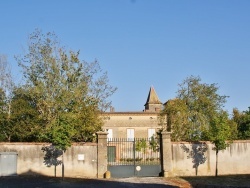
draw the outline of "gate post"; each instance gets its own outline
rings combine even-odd
[[[161,147],[162,165],[162,174],[164,177],[168,177],[172,175],[172,157],[171,140],[171,132],[164,131],[162,132],[161,133]]]
[[[104,175],[107,170],[107,134],[109,133],[100,131],[98,132],[97,133],[98,138],[97,151],[97,178],[104,178]]]

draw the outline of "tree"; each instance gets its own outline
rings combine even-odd
[[[209,84],[201,83],[201,78],[192,76],[184,80],[182,84],[179,85],[180,89],[178,90],[176,99],[168,101],[165,105],[165,109],[163,110],[162,115],[167,115],[168,124],[171,128],[172,133],[173,137],[172,139],[176,141],[199,141],[204,140],[211,141],[214,145],[214,150],[216,150],[216,177],[218,173],[217,167],[218,165],[218,152],[225,149],[234,138],[235,140],[237,132],[235,123],[229,119],[227,112],[223,110],[223,106],[226,101],[227,96],[218,94],[218,87],[214,84]]]
[[[0,94],[1,118],[0,123],[1,139],[9,141],[11,141],[11,136],[14,134],[13,127],[14,126],[11,120],[12,101],[12,97],[14,85],[12,78],[10,66],[9,65],[6,56],[2,55],[0,55]]]
[[[80,52],[67,51],[64,47],[60,46],[57,36],[53,33],[49,32],[44,34],[39,30],[35,30],[29,37],[28,53],[23,56],[16,58],[23,71],[25,80],[25,85],[23,86],[28,93],[30,98],[35,105],[39,113],[40,118],[45,122],[44,131],[41,132],[40,137],[43,141],[49,141],[59,149],[65,151],[70,146],[72,141],[91,141],[95,132],[101,130],[101,120],[99,116],[100,112],[105,110],[109,107],[111,103],[108,99],[117,89],[108,84],[108,80],[107,73],[102,71],[97,61],[89,63],[79,59]]]
[[[218,113],[214,116],[213,117],[208,130],[204,132],[205,138],[206,138],[211,141],[214,145],[214,148],[213,148],[216,152],[216,170],[215,174],[217,177],[218,173],[218,154],[220,150],[225,150],[229,145],[237,136],[237,128],[236,123],[230,120],[229,121],[228,114],[224,111],[220,111],[222,112]]]
[[[244,139],[242,140],[249,139],[250,139],[250,106],[249,109],[245,111],[241,112],[238,109],[234,108],[233,111],[233,116],[232,120],[237,124],[238,135],[238,139]]]
[[[13,133],[11,141],[15,141],[30,142],[40,141],[39,135],[43,130],[43,126],[45,122],[39,117],[39,113],[36,108],[36,104],[33,102],[28,93],[24,89],[16,87],[13,92],[12,102],[11,119],[13,126]]]
[[[189,135],[189,128],[190,130],[189,123],[187,113],[187,106],[184,101],[177,98],[176,99],[170,100],[165,104],[165,108],[164,109],[161,113],[161,116],[165,116],[167,113],[167,130],[172,132],[171,135],[171,140],[174,141],[189,140],[190,136]]]
[[[202,137],[203,130],[209,129],[208,128],[212,119],[216,114],[222,110],[223,106],[226,101],[227,96],[217,94],[219,89],[215,84],[211,84],[201,83],[200,77],[190,76],[183,81],[179,86],[176,99],[171,100],[166,103],[162,115],[167,114],[168,120],[168,125],[171,129],[173,137],[172,139],[176,141],[180,140],[187,141],[199,141]]]
[[[108,99],[115,91],[116,89],[108,84],[108,79],[106,71],[103,73],[97,61],[90,63],[84,61],[80,61],[79,56],[80,53],[71,51],[67,52],[59,43],[57,37],[54,33],[49,33],[43,34],[41,31],[37,30],[30,35],[28,53],[22,57],[17,58],[19,64],[23,69],[24,76],[26,80],[25,88],[28,92],[31,98],[36,105],[41,117],[46,121],[46,130],[43,136],[45,140],[53,140],[55,135],[51,134],[52,130],[58,126],[66,129],[70,127],[69,133],[73,127],[75,134],[69,134],[70,136],[69,142],[73,141],[74,139],[78,141],[90,141],[94,132],[100,130],[100,118],[98,118],[99,112],[107,109],[111,103]],[[67,127],[65,124],[71,125]]]
[[[36,110],[34,105],[21,87],[19,88],[15,85],[12,78],[11,69],[6,57],[3,54],[0,58],[0,117],[1,115],[0,124],[0,132],[1,138],[0,136],[1,141],[37,141],[36,137],[39,131],[35,131],[39,124],[37,121],[38,114]]]

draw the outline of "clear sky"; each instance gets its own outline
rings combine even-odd
[[[220,88],[218,93],[229,96],[225,108],[231,113],[235,106],[241,111],[247,110],[250,104],[250,0],[211,0],[207,1],[195,0],[75,0],[0,0],[0,54],[6,54],[11,64],[16,81],[20,80],[21,73],[13,56],[24,53],[27,48],[28,35],[38,28],[45,32],[54,31],[60,39],[62,44],[75,51],[80,50],[82,60],[91,61],[95,59],[99,61],[102,68],[108,72],[111,84],[118,87],[117,91],[112,97],[113,105],[116,111],[143,111],[150,86],[153,86],[162,102],[175,97],[178,86],[184,79],[192,75],[201,77],[202,81],[208,84],[217,83]]]

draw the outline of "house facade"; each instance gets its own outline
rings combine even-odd
[[[104,124],[103,129],[109,133],[108,136],[109,139],[114,138],[125,138],[129,139],[138,138],[149,138],[157,133],[162,127],[159,122],[158,116],[162,108],[162,103],[159,99],[155,90],[153,87],[151,87],[145,104],[145,109],[141,112],[115,112],[112,108],[110,112],[106,112],[103,116],[104,120]]]

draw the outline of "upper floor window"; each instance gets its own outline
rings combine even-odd
[[[134,129],[127,129],[127,140],[130,141],[134,141]]]
[[[108,131],[107,140],[110,141],[111,141],[113,137],[113,130],[111,129],[106,129],[107,133]]]
[[[149,139],[153,137],[151,136],[155,136],[155,129],[150,128],[149,130],[148,128],[148,137]]]

